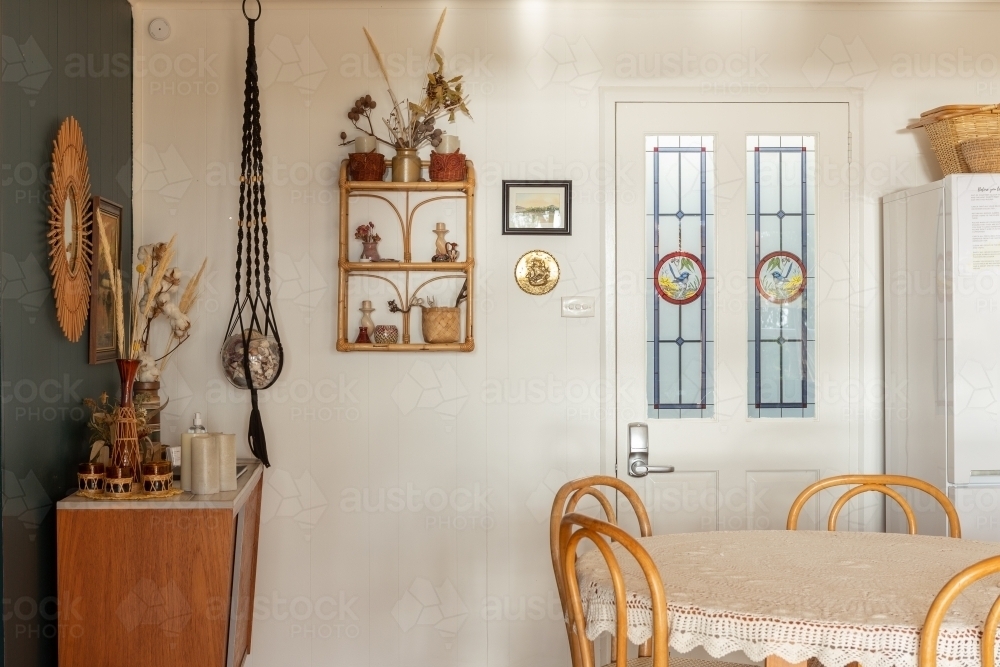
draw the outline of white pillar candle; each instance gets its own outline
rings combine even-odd
[[[377,141],[374,137],[367,135],[359,135],[354,142],[354,148],[356,153],[368,153],[375,152],[377,145]]]
[[[460,147],[459,137],[456,135],[445,134],[440,137],[441,141],[439,145],[434,148],[435,152],[442,153],[454,153],[458,151]]]
[[[220,457],[220,491],[224,492],[229,491],[235,491],[237,487],[236,460],[236,438],[235,434],[218,434]]]
[[[192,469],[191,476],[192,492],[197,495],[207,495],[220,493],[220,471],[219,438],[214,434],[195,434],[191,441]]]
[[[185,491],[191,491],[191,476],[192,466],[191,445],[192,433],[181,433],[181,488]]]

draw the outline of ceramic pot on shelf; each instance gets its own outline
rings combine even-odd
[[[416,149],[402,148],[397,148],[396,153],[392,160],[392,182],[416,182],[420,180],[420,177],[422,165]]]
[[[363,248],[360,260],[368,260],[374,262],[378,262],[382,261],[378,251],[378,241],[363,241]]]
[[[152,429],[149,438],[156,448],[161,441],[160,426],[160,416],[159,412],[161,401],[158,393],[160,388],[160,381],[147,382],[137,381],[134,384],[134,397],[141,395],[145,395],[145,399],[141,404],[134,399],[137,407],[141,407],[147,409],[147,423]]]

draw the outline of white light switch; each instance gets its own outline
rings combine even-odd
[[[575,296],[573,297],[562,297],[561,301],[562,307],[562,317],[577,318],[595,317],[595,298],[588,296]]]

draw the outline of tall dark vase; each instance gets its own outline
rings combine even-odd
[[[118,368],[121,384],[121,392],[120,403],[115,420],[115,437],[111,454],[111,461],[114,466],[131,467],[133,471],[133,479],[139,482],[141,463],[141,454],[139,449],[136,416],[133,400],[133,391],[135,380],[139,365],[139,360],[117,359],[116,363]]]

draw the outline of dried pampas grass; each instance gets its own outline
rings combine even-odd
[[[444,8],[442,12],[436,27],[432,40],[428,58],[433,61],[440,35],[446,16],[447,8]]]
[[[197,291],[202,277],[207,265],[207,256],[198,271],[189,281],[181,298],[179,306],[181,312],[187,314],[197,298]]]

